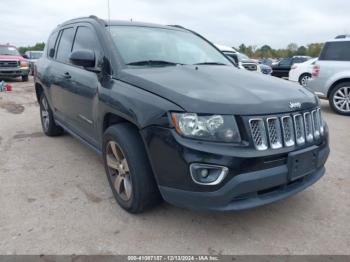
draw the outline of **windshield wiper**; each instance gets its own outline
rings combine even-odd
[[[203,62],[199,63],[195,63],[194,65],[226,65],[228,64],[217,62]]]
[[[142,66],[146,65],[153,66],[158,66],[175,65],[181,65],[183,64],[172,62],[160,60],[145,60],[143,61],[139,61],[127,63],[127,65]]]

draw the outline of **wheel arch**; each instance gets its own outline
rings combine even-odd
[[[349,82],[350,84],[350,78],[341,78],[343,79],[339,79],[332,84],[328,90],[327,95],[328,100],[329,98],[331,93],[336,86],[342,83]]]
[[[41,84],[39,83],[35,83],[35,90],[37,101],[39,101],[42,94],[43,92],[44,94],[44,90]]]

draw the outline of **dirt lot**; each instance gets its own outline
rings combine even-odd
[[[303,192],[291,198],[271,205],[248,211],[227,214],[201,213],[180,209],[164,203],[160,207],[141,215],[130,215],[117,206],[110,191],[100,158],[88,148],[69,135],[56,138],[45,137],[41,130],[38,108],[35,98],[32,82],[24,83],[16,82],[13,92],[0,93],[0,254],[184,254],[350,254],[350,163],[349,159],[350,147],[350,118],[337,115],[331,112],[327,102],[322,102],[323,113],[330,127],[331,141],[331,155],[327,165],[327,174],[315,185]]]

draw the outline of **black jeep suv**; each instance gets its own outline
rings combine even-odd
[[[65,130],[70,133],[102,155],[108,179],[117,202],[125,209],[134,213],[140,212],[163,199],[173,204],[191,209],[224,211],[246,209],[266,204],[292,195],[306,188],[318,180],[325,172],[324,165],[329,153],[327,124],[322,120],[318,99],[309,91],[276,78],[272,78],[238,69],[211,43],[196,33],[178,26],[164,26],[135,22],[105,21],[92,16],[68,21],[58,26],[50,36],[43,56],[36,64],[35,88],[39,102],[43,130],[47,136],[58,136]]]

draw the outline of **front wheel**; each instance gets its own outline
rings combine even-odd
[[[350,116],[350,82],[343,82],[345,83],[338,84],[331,92],[329,98],[330,107],[338,114]]]
[[[29,80],[29,76],[27,75],[23,76],[22,77],[22,82],[27,82]]]
[[[44,94],[42,94],[39,101],[40,107],[40,114],[43,132],[48,136],[58,136],[62,134],[63,133],[63,129],[55,123],[53,113]]]
[[[156,182],[153,175],[143,143],[137,129],[130,124],[126,123],[122,123],[109,127],[104,134],[103,143],[103,156],[104,164],[109,183],[115,198],[119,205],[130,213],[138,213],[142,212],[146,209],[155,205],[161,200]]]

